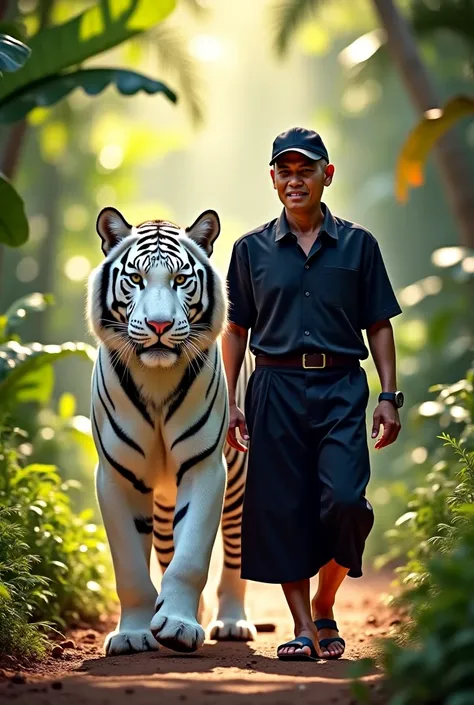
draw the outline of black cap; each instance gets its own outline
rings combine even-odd
[[[301,153],[311,159],[316,160],[323,158],[329,162],[329,158],[327,150],[320,136],[317,132],[303,128],[296,127],[288,130],[277,136],[273,143],[272,156],[270,164],[271,166],[281,154],[291,151],[296,151]]]

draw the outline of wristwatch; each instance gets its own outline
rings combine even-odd
[[[393,392],[383,392],[379,394],[378,400],[379,402],[387,400],[394,404],[397,409],[402,407],[404,402],[404,394],[400,391]]]

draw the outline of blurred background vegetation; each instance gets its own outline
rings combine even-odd
[[[0,169],[23,197],[30,234],[20,246],[0,248],[0,309],[4,350],[0,386],[22,357],[37,356],[28,378],[7,388],[8,429],[19,428],[28,435],[20,438],[5,429],[4,443],[14,444],[24,464],[58,466],[58,482],[82,484],[64,487],[72,512],[93,511],[84,521],[99,529],[93,489],[94,450],[88,421],[92,344],[84,322],[84,292],[87,275],[102,258],[94,223],[101,207],[117,206],[130,222],[163,217],[188,226],[203,209],[216,208],[223,222],[214,258],[224,276],[233,241],[246,231],[276,216],[281,210],[268,175],[268,157],[275,135],[292,125],[303,125],[321,131],[336,169],[334,182],[324,198],[337,215],[360,222],[376,235],[404,313],[394,321],[398,356],[399,386],[405,393],[401,436],[394,446],[372,455],[372,478],[369,497],[375,508],[376,522],[366,557],[380,566],[404,563],[411,543],[393,541],[393,531],[412,526],[412,545],[418,529],[413,523],[417,511],[406,506],[421,485],[428,506],[438,491],[447,491],[432,473],[442,460],[438,435],[444,432],[471,442],[472,409],[461,394],[473,389],[467,374],[473,360],[474,188],[474,122],[468,118],[473,94],[474,2],[470,0],[350,0],[283,0],[223,2],[216,0],[186,0],[151,3],[155,8],[167,6],[166,18],[148,15],[151,5],[144,0],[0,0],[0,33],[14,29],[27,46],[45,31],[74,20],[81,13],[99,7],[120,13],[128,5],[136,10],[134,30],[102,52],[59,69],[119,69],[134,72],[130,95],[114,73],[109,88],[74,78],[89,91],[71,90],[62,100],[47,86],[36,106],[20,119],[2,118],[2,80],[12,81],[36,61],[34,48],[23,69],[0,78]],[[449,132],[440,141],[442,108],[456,97]],[[375,367],[365,362],[373,394],[368,411],[369,425],[379,388]],[[56,602],[47,618],[66,617],[68,611]],[[432,132],[430,137],[414,131],[421,119]],[[417,53],[405,56],[407,30]],[[99,576],[83,578],[97,591]],[[424,90],[411,86],[415,73]],[[429,391],[434,384],[446,385],[443,391]],[[71,348],[65,341],[84,344]]]

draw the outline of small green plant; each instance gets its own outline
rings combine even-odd
[[[113,595],[111,586],[107,581],[107,575],[111,575],[104,530],[92,522],[93,513],[90,509],[75,515],[71,508],[70,490],[79,484],[71,480],[64,482],[53,465],[32,464],[28,465],[18,445],[18,435],[24,442],[23,433],[18,429],[12,432],[4,428],[0,430],[0,505],[18,508],[23,538],[35,558],[34,572],[41,580],[42,588],[36,592],[31,611],[32,618],[53,622],[61,627],[80,619],[96,619],[107,610]]]
[[[461,420],[457,439],[445,432],[436,436],[445,442],[436,446],[425,462],[429,469],[424,479],[414,490],[405,492],[406,507],[403,513],[397,520],[394,527],[387,532],[388,552],[376,561],[381,568],[387,561],[404,559],[404,563],[396,569],[399,585],[412,585],[422,582],[429,577],[426,566],[430,558],[440,552],[449,552],[455,545],[463,526],[469,519],[468,506],[474,506],[474,464],[473,455],[469,449],[474,446],[474,395],[473,390],[474,370],[470,368],[465,378],[451,385],[436,385],[429,390],[438,392],[435,402],[440,418],[455,413]]]
[[[86,418],[75,416],[75,399],[70,395],[63,395],[59,401],[57,414],[50,405],[54,384],[54,362],[72,355],[90,361],[94,359],[94,349],[82,343],[66,343],[56,346],[43,346],[38,343],[23,344],[17,330],[30,313],[42,312],[52,301],[50,297],[34,293],[14,303],[0,319],[0,508],[0,652],[23,658],[40,656],[45,653],[45,630],[65,626],[80,620],[95,620],[109,610],[114,594],[108,579],[112,574],[104,529],[94,522],[94,509],[75,510],[85,501],[74,498],[75,491],[83,489],[77,478],[79,466],[93,467],[95,457]],[[68,471],[65,477],[52,461],[62,465],[67,463]],[[27,421],[31,436],[19,426]],[[91,473],[87,473],[87,481],[90,486]]]
[[[21,516],[18,510],[0,506],[0,654],[5,653],[24,659],[42,657],[46,650],[45,637],[38,624],[30,623],[36,602],[47,586],[47,581],[33,573],[34,568],[38,561],[36,557],[31,555],[30,549],[24,539],[24,529],[20,526]]]
[[[416,488],[409,498],[406,509],[388,536],[390,542],[397,547],[397,555],[406,557],[406,563],[397,569],[400,593],[392,603],[405,612],[407,619],[396,638],[383,642],[380,659],[385,671],[387,689],[391,696],[387,705],[472,705],[474,701],[474,600],[472,587],[474,583],[474,463],[473,441],[474,395],[473,390],[474,372],[471,368],[464,379],[453,385],[438,385],[431,390],[438,392],[437,404],[441,415],[450,409],[450,415],[462,420],[459,437],[455,438],[445,432],[436,437],[444,442],[427,461],[432,463],[424,484]],[[361,681],[355,681],[353,691],[359,699],[369,696],[367,689]],[[359,678],[364,672],[353,672],[353,678]],[[365,669],[373,667],[373,662],[367,662]]]
[[[411,618],[403,645],[390,640],[385,644],[383,663],[387,677],[387,688],[393,695],[388,705],[471,705],[474,701],[474,670],[472,666],[474,655],[474,600],[472,587],[474,583],[474,528],[471,522],[466,522],[457,536],[457,544],[447,553],[441,553],[431,558],[427,565],[428,579],[405,592],[402,600]]]

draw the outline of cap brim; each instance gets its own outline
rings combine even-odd
[[[303,148],[295,147],[291,147],[281,151],[272,158],[270,165],[271,165],[283,154],[289,152],[297,152],[302,154],[308,158],[315,161],[319,160],[326,157],[320,154],[307,150]]]

